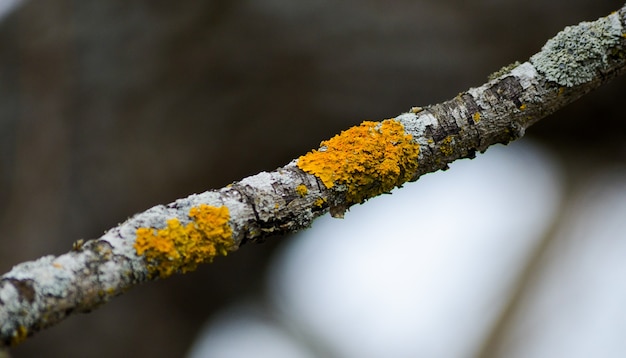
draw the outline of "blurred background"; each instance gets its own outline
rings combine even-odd
[[[202,1],[0,0],[0,271],[5,272],[19,262],[68,251],[75,240],[94,238],[139,211],[195,193],[220,187],[263,170],[274,170],[342,130],[367,119],[381,121],[417,106],[441,102],[470,87],[482,84],[490,73],[516,60],[525,61],[563,27],[607,15],[624,4],[609,1],[476,0],[363,1],[213,0]],[[253,345],[256,356],[294,357],[412,357],[507,356],[625,356],[624,331],[626,324],[624,283],[617,280],[626,269],[625,237],[621,217],[626,210],[626,128],[621,101],[626,82],[619,78],[529,129],[519,144],[494,148],[474,160],[455,163],[448,172],[430,174],[385,198],[373,200],[348,212],[345,220],[320,219],[311,230],[289,237],[272,237],[264,245],[244,246],[236,253],[192,273],[137,287],[90,314],[76,316],[31,338],[10,352],[16,357],[204,356],[239,357],[254,355],[245,348]]]

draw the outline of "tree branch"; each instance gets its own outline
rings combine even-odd
[[[507,143],[522,136],[530,125],[624,72],[626,68],[625,5],[619,11],[595,21],[568,27],[547,42],[541,50],[526,62],[505,67],[482,86],[470,89],[443,103],[425,107],[413,107],[409,112],[381,122],[364,122],[322,143],[321,147],[272,172],[262,172],[220,189],[193,195],[166,205],[160,205],[138,214],[94,240],[76,242],[71,251],[58,257],[48,256],[18,265],[0,278],[0,346],[14,345],[36,332],[52,325],[75,312],[88,312],[139,283],[193,270],[200,264],[235,250],[244,243],[258,241],[270,235],[292,232],[308,227],[315,218],[329,211],[334,217],[341,217],[349,207],[434,171],[445,169],[450,162],[462,158],[471,158],[496,143]]]

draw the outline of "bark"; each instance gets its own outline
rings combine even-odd
[[[541,51],[526,62],[505,67],[483,85],[459,94],[451,100],[431,106],[416,107],[394,118],[380,122],[366,122],[322,143],[321,147],[272,172],[262,172],[220,189],[192,195],[169,204],[156,206],[111,229],[98,239],[76,242],[71,251],[61,256],[45,256],[35,261],[19,264],[0,278],[0,346],[15,345],[31,335],[60,321],[75,312],[88,312],[137,284],[194,269],[196,265],[235,250],[244,243],[260,241],[269,236],[307,228],[315,218],[327,212],[340,218],[349,207],[428,173],[447,168],[448,163],[461,158],[471,158],[495,144],[506,143],[521,137],[529,126],[622,73],[626,69],[625,7],[606,17],[567,28],[548,41]],[[212,210],[205,212],[206,216],[189,214],[198,208],[226,208],[227,226],[216,228]]]

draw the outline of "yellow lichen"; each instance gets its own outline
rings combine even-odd
[[[472,118],[474,122],[474,123],[478,123],[480,121],[481,117],[480,113],[479,112],[475,112],[472,117]]]
[[[27,338],[28,334],[28,330],[25,326],[21,325],[19,325],[12,335],[10,344],[14,346],[22,342]]]
[[[296,192],[302,197],[303,197],[308,193],[308,189],[307,188],[304,184],[301,184],[296,187]]]
[[[453,137],[451,136],[447,136],[441,141],[439,149],[440,149],[441,153],[445,155],[445,156],[449,156],[453,154],[453,147],[452,145],[453,141]]]
[[[326,204],[326,200],[322,198],[317,198],[314,203],[314,206],[320,208],[324,205],[325,202]]]
[[[225,255],[235,248],[232,236],[232,230],[228,224],[230,217],[227,206],[215,207],[203,204],[190,210],[188,215],[192,221],[184,226],[175,218],[168,220],[165,228],[157,230],[152,228],[138,228],[136,232],[136,239],[134,247],[138,255],[142,255],[146,258],[147,267],[150,273],[165,278],[176,272],[186,272],[195,270],[198,264],[212,261],[216,255]]]
[[[527,105],[524,103],[525,104],[521,104],[519,108],[522,112],[523,111],[527,108]]]
[[[406,134],[401,123],[393,119],[389,119],[381,122],[365,121],[358,126],[353,127],[330,139],[321,143],[321,148],[310,152],[299,158],[297,164],[300,169],[317,177],[322,181],[326,188],[332,188],[336,185],[341,185],[340,190],[345,190],[347,203],[361,203],[369,198],[391,190],[412,178],[417,169],[417,162],[419,150],[419,145],[413,141],[411,134]]]

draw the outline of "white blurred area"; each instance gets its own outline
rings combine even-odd
[[[495,146],[475,159],[455,162],[448,171],[425,175],[419,181],[350,209],[343,220],[321,217],[311,228],[291,238],[268,274],[268,298],[255,303],[238,303],[206,324],[189,353],[191,358],[206,357],[347,357],[626,357],[626,284],[626,235],[623,228],[626,215],[626,172],[615,171],[587,183],[579,193],[565,197],[565,179],[559,162],[543,149],[525,139],[507,146]]]
[[[1,20],[7,16],[12,12],[20,5],[25,1],[23,0],[0,0],[0,20]]]

